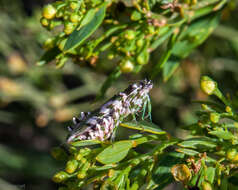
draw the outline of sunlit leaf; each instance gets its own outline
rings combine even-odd
[[[133,141],[127,140],[123,141],[120,141],[115,143],[111,145],[105,149],[100,153],[97,155],[96,160],[104,164],[110,164],[115,163],[120,161],[126,157],[129,151],[133,146]]]
[[[177,148],[176,151],[190,156],[194,156],[198,154],[200,153],[196,151],[191,149],[181,148]]]
[[[231,132],[222,130],[218,130],[216,131],[210,131],[209,134],[216,136],[219,138],[226,140],[229,140],[234,138],[234,136]]]
[[[64,51],[67,52],[77,47],[83,43],[89,36],[91,36],[94,31],[99,27],[103,20],[105,16],[105,12],[107,4],[108,3],[104,3],[95,14],[92,20],[88,23],[78,30],[79,29],[74,30],[73,32],[68,38],[64,47]]]
[[[129,122],[121,123],[120,126],[136,130],[138,130],[151,133],[156,134],[160,134],[158,135],[165,134],[166,134],[166,132],[162,130],[156,125],[150,122],[145,121],[143,120],[144,121],[133,122]]]
[[[217,146],[216,141],[215,143],[212,139],[204,137],[201,137],[197,138],[193,138],[187,139],[184,141],[178,144],[180,146],[186,148],[207,148],[207,149],[211,148],[215,148]]]
[[[84,140],[80,141],[72,142],[71,145],[78,147],[82,146],[86,146],[91,145],[99,144],[102,142],[98,140]]]

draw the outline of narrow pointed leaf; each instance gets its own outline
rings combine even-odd
[[[122,123],[119,125],[126,128],[135,129],[133,130],[138,130],[151,133],[156,134],[160,134],[158,135],[165,134],[166,134],[166,132],[162,130],[156,125],[150,122],[144,121],[139,121],[137,122],[128,122]]]
[[[210,131],[209,134],[216,136],[219,138],[226,140],[229,140],[234,138],[234,136],[231,132],[222,130],[218,130],[220,131]]]
[[[82,146],[86,146],[91,145],[99,144],[102,142],[98,140],[82,140],[84,141],[80,141],[72,142],[71,145],[78,147]]]
[[[103,20],[105,16],[105,14],[107,3],[104,3],[95,14],[92,20],[81,28],[79,29],[81,30],[74,30],[72,34],[68,38],[64,47],[64,51],[67,52],[77,47],[83,43],[89,36],[91,36],[94,31],[99,27]]]

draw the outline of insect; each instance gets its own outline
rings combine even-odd
[[[80,116],[76,118],[75,116],[73,119],[73,126],[69,127],[68,128],[70,132],[69,136],[67,138],[67,143],[80,140],[98,140],[103,141],[113,137],[118,126],[127,116],[131,115],[135,119],[137,114],[142,112],[142,119],[146,118],[145,117],[146,110],[148,107],[148,116],[151,118],[150,114],[151,110],[150,102],[149,93],[153,86],[152,82],[149,80],[143,80],[136,83],[129,85],[129,87],[116,95],[109,100],[99,108],[91,113],[89,112],[81,112]]]

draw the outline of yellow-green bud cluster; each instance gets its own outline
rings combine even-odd
[[[71,189],[72,188],[76,185],[78,185],[80,181],[76,181],[72,179],[78,178],[76,179],[84,181],[83,180],[86,176],[88,171],[91,166],[92,163],[88,161],[95,157],[95,154],[91,149],[87,148],[77,149],[73,147],[72,149],[72,146],[69,150],[70,154],[68,157],[69,158],[67,162],[66,163],[65,169],[64,171],[60,171],[55,174],[52,179],[55,183],[62,183],[67,186],[61,188]],[[53,156],[55,157],[55,154],[58,154],[60,148],[53,148],[55,149],[51,152],[54,152]]]

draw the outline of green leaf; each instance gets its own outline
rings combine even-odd
[[[157,154],[162,153],[163,150],[170,146],[177,144],[179,141],[178,139],[173,139],[165,141],[162,142],[153,149],[154,154]]]
[[[131,122],[129,122],[121,123],[120,126],[136,130],[138,130],[151,133],[156,134],[163,135],[161,134],[166,134],[166,132],[162,130],[156,125],[150,122],[148,122],[144,120],[143,121]]]
[[[215,176],[215,173],[216,169],[212,167],[208,167],[206,170],[205,175],[206,173],[206,180],[210,182],[212,184],[213,184]]]
[[[67,52],[77,47],[83,43],[89,36],[91,36],[94,31],[99,27],[103,20],[105,16],[105,14],[107,3],[104,3],[95,14],[95,15],[91,21],[78,30],[77,29],[73,31],[73,32],[68,38],[64,47],[64,51]]]
[[[180,146],[184,148],[207,148],[205,149],[215,148],[217,146],[215,142],[212,139],[204,137],[201,137],[197,138],[193,138],[187,139],[184,141],[178,144]]]
[[[96,160],[103,164],[110,164],[118,162],[125,158],[127,156],[128,152],[133,146],[133,141],[127,140],[123,141],[120,141],[115,143],[111,145],[105,149],[100,153],[97,155]]]
[[[178,148],[177,150],[176,148],[176,151],[190,156],[194,156],[200,153],[196,151],[195,150],[182,148]]]
[[[96,10],[97,9],[93,8],[89,10],[88,10],[81,22],[80,24],[80,28],[81,27],[87,24],[94,18],[96,11]]]
[[[163,81],[166,82],[172,75],[176,70],[178,67],[180,63],[179,61],[172,60],[168,60],[164,65],[162,69],[163,69]]]
[[[210,34],[211,34],[218,24],[219,18],[220,18],[220,14],[213,14],[213,15],[205,17],[204,19],[196,20],[190,24],[188,28],[184,28],[184,29],[179,36],[177,41],[174,45],[172,49],[172,54],[178,57],[179,57],[183,58],[189,55],[193,49],[205,41]]]
[[[41,58],[36,64],[39,66],[41,66],[45,64],[50,62],[50,61],[54,60],[57,55],[60,54],[60,49],[59,51],[58,47],[55,47],[45,52]]]
[[[159,156],[158,160],[159,160],[152,175],[153,180],[158,184],[158,187],[155,189],[158,190],[163,189],[164,187],[174,181],[171,171],[171,168],[176,164],[182,163],[183,162],[184,154],[176,152],[170,152],[164,155],[160,156]]]
[[[226,140],[229,140],[234,138],[234,136],[231,132],[222,130],[216,130],[218,131],[213,131],[207,132],[210,134],[218,137],[219,138]]]
[[[103,143],[101,141],[97,140],[84,140],[80,141],[72,142],[71,145],[78,147],[92,145]]]

